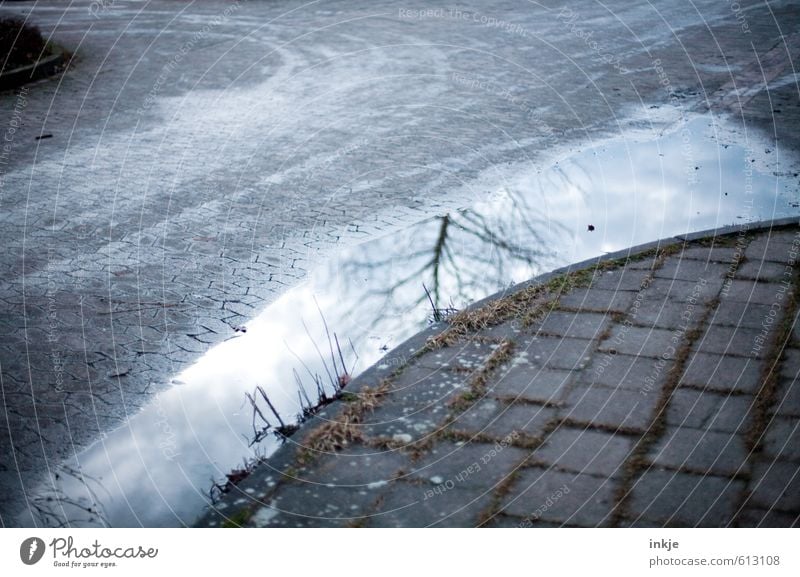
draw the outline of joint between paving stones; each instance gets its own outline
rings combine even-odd
[[[763,450],[762,443],[770,422],[770,410],[775,405],[777,398],[777,391],[782,367],[784,363],[784,352],[786,345],[792,341],[792,333],[799,308],[798,290],[800,290],[800,274],[795,267],[792,276],[792,286],[794,290],[789,292],[785,310],[779,326],[770,343],[769,353],[762,368],[761,386],[756,392],[751,425],[745,436],[748,447],[748,465],[753,465],[761,456]],[[739,523],[751,497],[752,488],[748,484],[741,493],[734,515],[733,524]]]
[[[599,423],[585,422],[574,418],[568,417],[559,421],[558,426],[577,428],[588,430],[592,430],[627,436],[641,437],[641,433],[638,429],[630,427],[626,427],[622,425],[616,426]]]
[[[515,465],[513,469],[493,490],[490,503],[478,516],[477,527],[483,527],[500,513],[501,507],[503,500],[510,492],[519,475],[519,471],[525,464],[528,458],[527,457]]]
[[[618,527],[624,519],[628,517],[627,508],[636,480],[653,465],[647,460],[647,454],[666,430],[667,409],[674,392],[678,387],[693,345],[703,332],[702,327],[706,326],[709,317],[719,302],[719,290],[717,296],[705,305],[702,316],[696,327],[687,329],[684,335],[684,342],[676,352],[673,364],[662,387],[659,400],[653,410],[653,420],[645,433],[636,444],[623,465],[623,475],[620,485],[615,494],[615,504],[610,512],[611,517],[610,521],[612,526]],[[690,243],[686,242],[682,247],[686,247]]]

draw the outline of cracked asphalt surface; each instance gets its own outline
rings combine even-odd
[[[689,110],[728,115],[772,138],[776,149],[797,149],[798,90],[792,62],[796,59],[798,8],[790,2],[742,2],[740,13],[720,1],[648,4],[571,2],[566,13],[560,3],[479,2],[429,13],[430,4],[377,2],[116,1],[107,3],[45,1],[2,3],[0,13],[23,15],[75,55],[66,73],[0,96],[4,137],[0,197],[1,272],[0,365],[3,409],[0,415],[0,520],[4,525],[30,503],[30,489],[53,474],[58,463],[123,421],[169,383],[169,379],[306,274],[310,267],[338,246],[392,230],[442,210],[463,206],[486,196],[488,182],[520,163],[546,162],[569,149],[636,124],[667,123]]]

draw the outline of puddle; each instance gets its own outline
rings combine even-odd
[[[342,345],[342,357],[355,374],[379,360],[387,351],[426,326],[431,307],[422,285],[427,287],[438,308],[462,308],[465,304],[558,266],[663,237],[735,223],[800,214],[796,174],[780,175],[767,171],[776,154],[767,143],[744,147],[733,142],[736,132],[711,125],[703,116],[656,140],[633,138],[613,140],[572,156],[547,169],[516,168],[492,196],[468,209],[434,217],[393,234],[341,250],[328,264],[316,268],[306,283],[287,292],[247,325],[247,331],[207,352],[197,363],[172,379],[174,384],[126,424],[81,453],[59,473],[58,491],[40,491],[35,499],[38,524],[137,526],[178,526],[192,523],[209,501],[209,488],[256,453],[266,457],[279,446],[272,434],[253,447],[252,408],[244,399],[258,385],[266,390],[277,411],[288,419],[299,412],[297,375],[313,397],[312,373],[328,382],[332,366],[328,336],[335,332]],[[330,328],[326,332],[319,310]]]

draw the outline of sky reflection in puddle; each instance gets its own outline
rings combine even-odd
[[[43,515],[36,523],[56,524],[67,519],[71,525],[168,526],[191,524],[207,502],[212,479],[218,480],[253,455],[252,409],[243,396],[261,384],[280,413],[289,420],[300,411],[294,370],[298,371],[313,398],[313,387],[304,366],[328,380],[321,356],[329,359],[327,336],[319,310],[340,339],[348,365],[356,362],[347,338],[359,355],[354,374],[379,360],[384,353],[424,327],[431,309],[422,286],[429,288],[438,308],[461,307],[470,302],[555,267],[667,236],[736,223],[799,214],[797,177],[759,172],[775,154],[766,143],[746,148],[714,139],[708,118],[699,116],[675,132],[655,140],[617,139],[574,155],[545,170],[515,169],[492,197],[462,211],[437,216],[390,235],[340,250],[326,265],[317,267],[307,282],[287,292],[247,325],[247,332],[212,349],[175,379],[175,383],[126,424],[77,456],[59,472],[59,492],[42,492],[34,499]],[[279,443],[271,435],[255,446],[260,455],[269,455]],[[102,511],[102,517],[85,511],[88,506]]]

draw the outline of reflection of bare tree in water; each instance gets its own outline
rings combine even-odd
[[[29,501],[30,511],[35,520],[37,525],[60,528],[73,526],[84,527],[110,527],[95,490],[91,487],[92,483],[104,491],[106,491],[99,479],[86,475],[81,471],[68,465],[61,465],[55,475],[51,490],[38,495]],[[60,486],[63,481],[72,484],[76,483],[83,487],[86,496],[79,496],[80,491],[63,491]]]
[[[553,259],[552,241],[567,230],[562,224],[549,221],[542,212],[530,206],[521,198],[509,195],[505,200],[488,205],[487,210],[466,209],[433,218],[412,227],[406,232],[362,245],[355,254],[341,263],[341,277],[347,283],[365,281],[367,286],[351,287],[364,295],[363,299],[382,299],[381,309],[385,316],[396,316],[420,306],[429,299],[425,286],[435,309],[458,307],[512,284],[526,279],[550,264]]]

